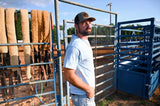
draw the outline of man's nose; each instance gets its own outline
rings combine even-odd
[[[87,26],[91,26],[91,22],[87,21],[86,24]]]

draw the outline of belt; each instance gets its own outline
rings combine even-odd
[[[77,96],[83,96],[87,94],[80,95],[78,94],[72,94],[70,95]]]
[[[76,96],[78,94],[70,94]]]

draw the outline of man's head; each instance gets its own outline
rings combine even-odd
[[[77,33],[82,34],[84,36],[89,36],[87,35],[91,34],[92,28],[91,22],[95,21],[96,19],[92,17],[88,17],[90,16],[85,12],[80,12],[82,13],[77,14],[74,20],[75,23],[75,27],[77,31]]]
[[[97,20],[93,17],[90,17],[86,12],[82,12],[78,14],[77,14],[74,20],[75,24],[79,24],[77,23],[82,22],[86,20],[90,20],[90,22]]]

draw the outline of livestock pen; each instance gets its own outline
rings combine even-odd
[[[3,39],[0,42],[0,68],[1,78],[0,91],[1,89],[0,98],[0,105],[45,105],[62,105],[60,106],[68,105],[72,105],[69,91],[69,83],[63,79],[63,61],[65,54],[65,50],[71,36],[67,34],[68,24],[73,24],[73,22],[66,19],[63,22],[63,39],[60,38],[59,6],[59,2],[61,2],[80,7],[90,9],[97,12],[100,12],[114,15],[114,25],[108,25],[92,24],[94,32],[89,36],[89,40],[93,49],[96,81],[95,97],[96,103],[113,93],[118,89],[136,95],[149,99],[155,90],[159,85],[159,52],[160,49],[159,44],[159,27],[154,26],[154,18],[144,20],[151,21],[150,25],[134,27],[121,27],[120,25],[122,24],[138,22],[143,20],[139,20],[117,23],[117,13],[96,8],[74,2],[66,0],[54,0],[56,37],[53,37],[53,14],[46,11],[36,10],[31,10],[31,13],[25,10],[15,11],[15,9],[9,9],[9,13],[4,8],[0,8],[1,12],[0,17],[1,30]],[[23,41],[18,43],[15,31],[16,30],[14,21],[17,20],[17,15],[21,14],[21,22]],[[100,35],[96,32],[98,26],[110,28],[115,32],[109,32],[109,35]],[[123,34],[122,30],[127,30],[133,33],[132,35]],[[133,89],[136,84],[131,82],[139,82],[137,87]],[[137,70],[137,68],[143,69],[144,72]],[[138,32],[137,34],[137,28],[141,28]],[[53,42],[55,38],[57,42]],[[143,27],[145,31],[143,33]]]

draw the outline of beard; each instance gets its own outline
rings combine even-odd
[[[79,29],[79,33],[83,35],[83,36],[87,36],[91,34],[92,28],[88,27],[86,29],[82,31]],[[89,28],[91,31],[88,31]],[[78,28],[79,28],[79,27],[78,26]]]

